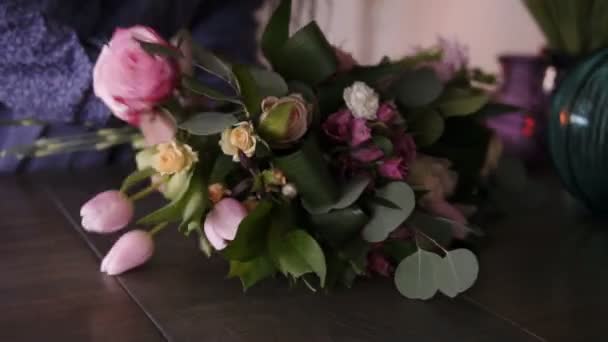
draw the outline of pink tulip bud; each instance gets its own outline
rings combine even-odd
[[[140,119],[139,127],[143,134],[147,146],[152,146],[164,143],[168,143],[172,141],[177,131],[177,128],[175,120],[167,114],[162,112],[152,112],[141,116]]]
[[[134,211],[133,204],[126,195],[119,191],[115,190],[110,190],[98,194],[82,206],[80,213],[82,217],[82,226],[86,231],[98,233],[109,233],[114,232],[123,228],[131,221]]]
[[[103,260],[101,264],[101,272],[105,272],[109,275],[118,275],[124,272],[144,264],[153,255],[154,249],[154,242],[151,236],[148,232],[141,230],[132,230],[121,236],[113,246]]]
[[[206,217],[204,224],[205,235],[213,247],[217,250],[222,250],[227,246],[228,242],[233,240],[236,236],[238,228],[241,222],[247,215],[247,209],[239,202],[232,198],[224,198],[216,204]]]

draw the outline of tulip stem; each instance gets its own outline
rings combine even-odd
[[[128,197],[130,201],[134,202],[143,198],[144,198],[157,190],[161,185],[165,183],[169,180],[169,176],[165,176],[157,182],[153,182],[152,184],[136,193]]]
[[[154,237],[154,235],[163,230],[168,224],[168,222],[162,222],[164,223],[160,223],[153,227],[148,233],[151,237]]]

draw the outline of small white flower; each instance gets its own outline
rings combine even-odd
[[[343,97],[347,107],[356,118],[360,118],[368,120],[373,120],[377,118],[377,111],[379,107],[379,98],[377,93],[373,89],[363,82],[357,81],[352,86],[348,87],[344,90]]]
[[[282,187],[281,192],[285,197],[291,199],[295,198],[298,194],[298,191],[296,187],[293,183],[287,183]]]

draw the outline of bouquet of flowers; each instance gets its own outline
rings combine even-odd
[[[137,227],[151,226],[150,230],[134,229],[120,237],[102,262],[101,271],[114,276],[144,263],[154,251],[153,236],[174,222],[185,236],[195,236],[204,255],[223,257],[229,264],[229,277],[239,277],[245,289],[264,279],[280,274],[294,283],[300,281],[313,290],[341,285],[349,287],[357,277],[373,275],[392,276],[398,290],[407,298],[428,299],[439,291],[452,298],[472,286],[478,274],[478,260],[469,249],[449,250],[452,239],[462,239],[477,230],[469,226],[463,209],[447,200],[465,198],[494,166],[501,147],[491,133],[476,122],[475,115],[496,111],[480,84],[492,82],[491,77],[466,66],[466,55],[460,46],[445,44],[393,62],[387,59],[374,66],[358,66],[351,56],[329,44],[314,21],[291,36],[288,28],[292,3],[283,0],[272,16],[262,38],[262,50],[272,69],[229,63],[192,42],[185,32],[169,44],[147,27],[118,29],[99,57],[94,72],[95,91],[116,116],[142,129],[147,143],[136,155],[138,169],[125,179],[120,189],[100,193],[81,207],[82,225],[88,232],[109,233],[125,228],[134,217],[133,203],[151,193],[162,192],[168,204],[137,220]],[[224,87],[212,86],[201,80],[201,73],[223,81]]]

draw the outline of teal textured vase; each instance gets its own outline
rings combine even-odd
[[[557,170],[566,188],[596,214],[608,214],[608,48],[586,59],[569,72],[553,96],[551,107],[551,115],[549,125],[549,144],[552,157]]]

